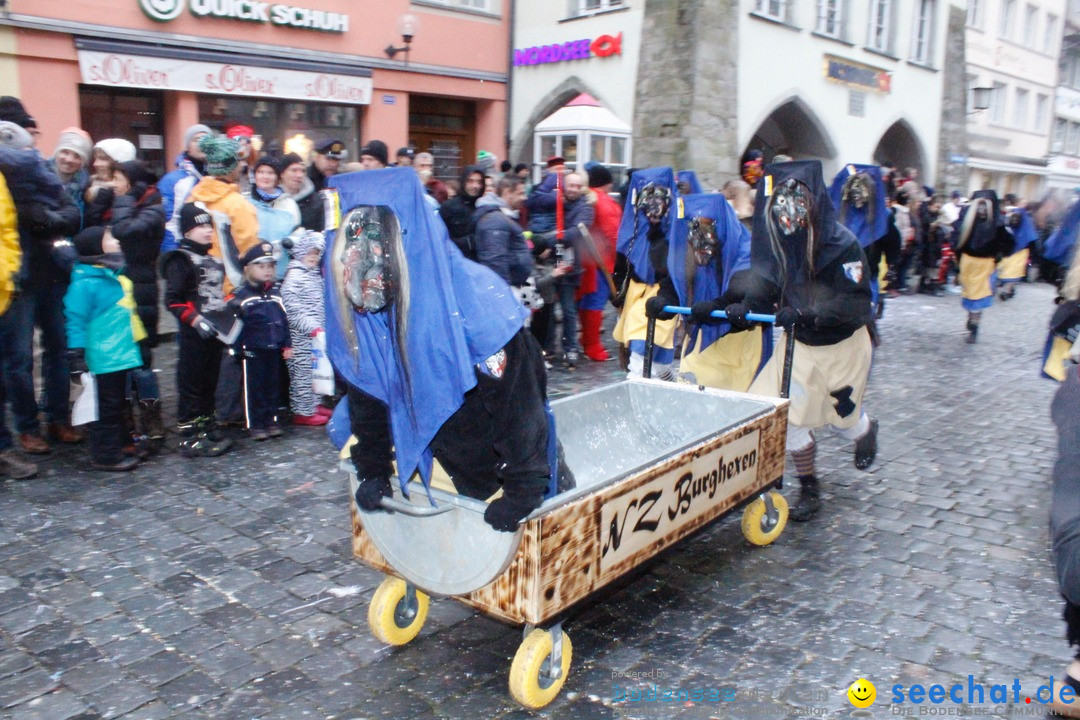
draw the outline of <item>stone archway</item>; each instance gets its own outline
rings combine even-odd
[[[904,174],[907,168],[915,168],[918,172],[923,185],[929,184],[933,179],[927,177],[926,156],[922,144],[913,129],[908,122],[902,119],[892,124],[882,136],[874,150],[873,157],[875,163],[881,165],[888,165],[896,168],[899,173]]]
[[[801,97],[793,96],[780,103],[760,124],[743,151],[753,148],[759,149],[764,153],[766,162],[771,162],[777,153],[789,155],[796,160],[816,159],[826,161],[836,157],[836,149],[824,127],[812,109]]]
[[[605,104],[601,95],[576,76],[571,76],[554,88],[539,101],[521,129],[512,139],[508,158],[513,163],[523,162],[530,165],[534,162],[533,153],[533,135],[537,124],[578,96],[583,93],[590,95],[602,104]]]

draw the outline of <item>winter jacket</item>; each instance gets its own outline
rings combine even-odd
[[[317,192],[314,185],[305,174],[301,188],[296,194],[285,194],[293,199],[297,206],[300,214],[300,226],[308,230],[323,231],[325,227],[325,210],[321,194]]]
[[[90,184],[90,176],[86,169],[81,169],[74,174],[71,178],[65,182],[56,169],[55,157],[51,163],[52,169],[56,172],[69,196],[79,211],[80,217],[80,225],[77,231],[82,229],[82,220],[85,215],[85,192]]]
[[[184,151],[176,160],[177,169],[163,176],[157,185],[162,198],[163,209],[166,217],[166,229],[162,251],[168,251],[176,248],[182,235],[179,231],[179,209],[186,201],[193,187],[203,178],[204,164],[191,158]]]
[[[451,239],[468,259],[476,259],[475,243],[473,235],[475,229],[473,217],[479,198],[470,196],[465,192],[466,181],[471,174],[484,171],[478,166],[467,166],[461,176],[460,192],[440,207],[439,213],[448,230]]]
[[[539,184],[535,186],[525,203],[529,216],[529,229],[535,234],[548,233],[554,231],[556,226],[555,205],[555,195],[557,191],[557,173],[551,172]]]
[[[588,198],[594,212],[594,220],[589,230],[595,248],[582,246],[583,254],[581,260],[583,271],[579,293],[583,295],[594,292],[598,289],[598,279],[595,271],[598,267],[598,259],[610,274],[614,269],[617,238],[622,211],[620,207],[608,193],[590,189]],[[593,256],[593,248],[599,254],[599,258]]]
[[[489,193],[478,199],[473,217],[475,228],[473,236],[477,262],[490,268],[509,284],[519,286],[526,283],[532,272],[532,260],[530,250],[520,227],[507,213],[510,209],[506,202],[497,195]]]
[[[152,348],[157,344],[158,306],[157,267],[159,253],[165,234],[165,214],[160,195],[153,185],[145,188],[135,188],[131,193],[116,198],[113,205],[111,232],[119,242],[125,259],[124,274],[133,282],[133,292],[138,314],[145,328]]]
[[[564,200],[563,209],[564,230],[563,245],[572,250],[574,271],[558,277],[557,282],[561,284],[570,284],[577,286],[582,275],[582,235],[578,225],[582,224],[587,228],[591,227],[595,218],[595,211],[584,195],[573,201]],[[554,218],[557,201],[557,194],[554,192],[541,195],[533,204],[534,209],[542,213],[551,212]],[[553,237],[546,239],[534,235],[534,243],[544,244],[555,249],[557,242]],[[551,256],[548,262],[555,262],[555,257]],[[666,254],[663,262],[666,266]],[[553,224],[552,230],[556,229]]]
[[[249,249],[259,243],[257,215],[254,207],[239,191],[236,185],[217,178],[208,176],[204,178],[192,189],[189,198],[194,201],[203,203],[214,218],[214,232],[210,255],[223,259],[226,269],[224,288],[226,293],[241,282],[237,260]],[[225,232],[226,228],[230,236],[235,254],[224,252],[221,238],[218,232]]]
[[[246,282],[236,291],[229,303],[237,310],[237,314],[244,323],[239,342],[244,350],[275,350],[291,347],[288,319],[280,292],[276,283],[269,283],[253,286],[250,282]]]
[[[68,262],[57,263],[61,256],[57,243],[75,234],[79,227],[79,211],[46,161],[36,151],[18,150],[0,145],[0,172],[4,175],[17,212],[20,242],[23,254],[23,261],[20,271],[20,281],[24,289],[38,289],[68,282]]]
[[[147,335],[135,310],[131,281],[115,269],[80,262],[73,268],[70,285],[64,297],[68,348],[85,348],[85,360],[91,372],[96,375],[132,369],[142,365],[142,358],[137,343]]]
[[[16,210],[4,176],[0,173],[0,316],[6,311],[16,290],[16,280],[21,265],[22,251],[19,240]]]
[[[282,248],[282,241],[301,224],[300,210],[295,201],[279,188],[275,188],[276,192],[268,194],[263,192],[256,187],[252,187],[249,199],[256,210],[257,215],[259,239],[269,243],[273,246],[275,255],[278,259],[278,279],[282,278],[288,265],[288,253]]]

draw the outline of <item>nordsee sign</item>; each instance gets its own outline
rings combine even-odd
[[[343,33],[349,30],[349,18],[347,14],[305,8],[277,3],[272,4],[258,0],[138,0],[140,7],[147,16],[158,22],[168,22],[182,15],[185,4],[193,16],[230,19],[315,30]]]
[[[615,35],[602,35],[594,39],[586,39],[513,50],[513,65],[517,67],[587,59],[591,57],[607,57],[621,54],[622,32]]]

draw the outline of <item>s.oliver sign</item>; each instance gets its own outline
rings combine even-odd
[[[591,57],[607,57],[621,54],[622,32],[615,35],[602,35],[594,39],[584,39],[561,43],[514,50],[513,66],[526,66],[587,59]]]
[[[370,78],[323,73],[173,59],[136,56],[80,50],[78,55],[82,81],[88,84],[121,87],[187,91],[206,93],[353,104],[371,104],[372,82]]]

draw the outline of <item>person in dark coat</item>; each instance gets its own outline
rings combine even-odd
[[[447,228],[451,239],[468,259],[476,260],[476,253],[473,235],[475,228],[473,217],[478,199],[483,195],[485,186],[485,174],[479,166],[472,165],[465,168],[461,176],[461,192],[456,195],[440,207],[439,213]]]
[[[112,208],[112,234],[120,242],[125,264],[124,274],[132,283],[136,311],[148,336],[138,342],[143,364],[131,372],[133,388],[139,411],[138,427],[133,428],[136,435],[147,438],[149,451],[157,451],[164,439],[164,427],[161,416],[160,394],[156,377],[152,369],[152,348],[157,346],[158,302],[157,268],[160,249],[165,237],[166,218],[161,196],[155,185],[157,179],[139,160],[121,163],[118,168],[116,194]]]
[[[524,199],[524,187],[522,181],[514,176],[498,180],[495,193],[488,193],[478,200],[473,218],[475,223],[475,242],[477,261],[495,271],[504,281],[513,286],[525,285],[532,273],[532,259],[528,244],[516,219],[517,213]]]

